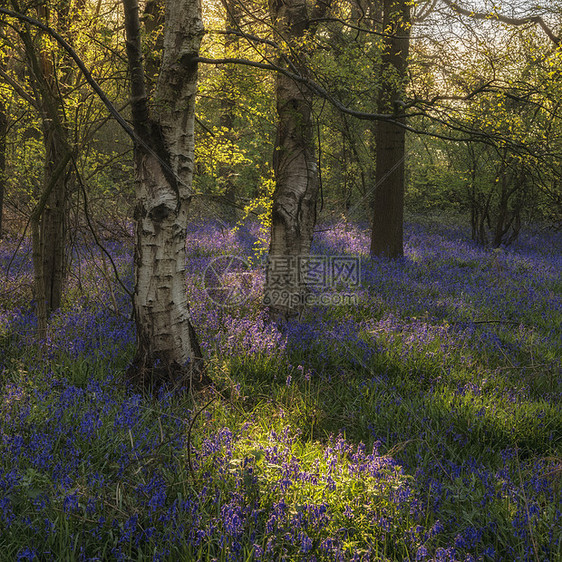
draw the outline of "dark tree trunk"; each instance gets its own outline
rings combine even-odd
[[[235,70],[232,65],[226,65],[223,70],[223,96],[221,100],[220,126],[224,129],[228,141],[234,141],[234,121],[236,102],[230,86],[236,78]],[[226,16],[224,53],[224,57],[239,57],[239,39],[237,35],[227,33],[238,31],[240,27],[241,16],[239,4],[235,1],[223,0]],[[231,163],[224,163],[219,170],[226,209],[224,215],[227,220],[233,223],[236,219],[235,205],[236,201],[236,194],[235,171]]]
[[[65,266],[66,222],[65,218],[66,198],[66,191],[65,170],[71,158],[71,150],[64,145],[45,140],[48,158],[45,163],[44,185],[40,199],[31,215],[32,249],[34,272],[34,288],[36,305],[37,325],[37,337],[42,341],[46,335],[48,318],[51,312],[60,306],[61,302],[63,285],[66,271]]]
[[[6,138],[8,122],[4,102],[0,100],[0,241],[3,236],[3,216],[4,198],[6,182],[5,172],[6,164]]]
[[[50,55],[47,48],[42,43],[42,35],[34,39],[24,26],[19,33],[24,45],[31,72],[30,80],[41,115],[45,153],[43,188],[38,203],[31,216],[32,244],[34,271],[34,287],[38,326],[37,330],[39,339],[45,338],[48,318],[51,312],[60,306],[66,271],[66,233],[67,195],[67,177],[66,168],[71,158],[71,150],[68,140],[68,133],[63,116],[63,102]],[[37,8],[38,15],[44,22],[49,23],[49,10],[45,5]],[[20,11],[17,1],[12,0],[12,5],[15,11]]]
[[[376,183],[373,206],[373,216],[370,252],[372,256],[385,256],[393,258],[403,256],[403,218],[404,196],[404,175],[405,131],[394,123],[382,122],[377,123],[376,136]]]
[[[54,178],[54,183],[42,214],[40,224],[40,251],[42,258],[42,263],[44,283],[43,287],[47,310],[47,315],[60,307],[66,268],[66,249],[67,227],[66,219],[67,211],[67,175],[66,171],[61,172],[55,180],[54,175],[56,167],[65,157],[69,148],[60,132],[47,121],[44,125],[44,140],[46,157],[44,175],[45,179],[44,189]]]
[[[373,214],[370,256],[385,256],[394,258],[403,256],[403,221],[404,199],[405,145],[405,130],[396,123],[381,121],[376,126],[376,178],[373,202]],[[406,0],[383,0],[383,29],[385,33],[381,70],[382,84],[378,111],[396,115],[396,121],[400,121],[399,115],[403,112],[401,104],[406,76],[410,29],[410,8]]]

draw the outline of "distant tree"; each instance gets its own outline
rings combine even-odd
[[[317,58],[312,60],[313,72],[322,77],[333,95],[349,108],[359,104],[364,111],[376,112],[380,78],[381,31],[382,23],[379,1],[352,0],[339,4],[341,11],[346,10],[337,18],[327,17],[320,33],[316,34],[318,46],[315,52]],[[377,123],[367,120],[359,120],[319,99],[315,105],[320,108],[317,119],[320,131],[318,140],[322,195],[320,207],[335,212],[351,213],[354,218],[371,218],[371,205],[364,202],[372,199],[372,192],[375,184],[374,131]],[[332,11],[337,13],[337,6]]]
[[[486,138],[493,139],[493,143],[482,147],[466,146],[466,196],[469,206],[473,239],[481,244],[496,246],[511,243],[518,237],[524,218],[538,208],[546,218],[552,215],[541,202],[547,200],[560,211],[561,192],[557,167],[552,161],[558,160],[562,146],[560,126],[560,89],[562,85],[559,52],[562,42],[539,13],[518,17],[503,14],[500,5],[495,5],[490,12],[473,11],[451,0],[442,0],[474,34],[481,32],[481,26],[500,26],[504,42],[485,46],[480,53],[473,52],[473,62],[478,58],[485,62],[480,70],[475,62],[463,71],[463,79],[487,84],[469,104],[465,104],[461,119],[466,125]],[[509,43],[508,49],[503,43]]]
[[[381,65],[379,107],[379,112],[394,115],[394,121],[386,120],[379,121],[376,125],[375,143],[376,147],[376,174],[374,190],[370,255],[375,256],[399,257],[403,255],[403,226],[405,167],[405,129],[396,121],[403,121],[405,84],[410,35],[410,0],[382,0],[383,21],[382,25],[383,41],[383,49]]]
[[[72,151],[69,139],[69,130],[64,111],[64,103],[61,93],[66,85],[64,78],[58,75],[44,32],[40,31],[34,36],[27,25],[23,24],[17,30],[22,43],[29,70],[28,76],[33,95],[32,102],[40,112],[45,154],[43,184],[40,196],[31,217],[34,276],[34,285],[39,337],[44,339],[49,313],[60,306],[66,271],[66,254],[68,198],[68,184]],[[48,23],[51,18],[62,20],[68,17],[68,2],[58,6],[54,16],[48,3],[37,6],[36,15],[44,21]],[[11,5],[16,12],[21,12],[18,0],[11,0]]]
[[[235,66],[226,64],[222,71],[222,79],[224,90],[221,100],[220,126],[227,141],[233,143],[235,134],[235,121],[236,99],[233,93],[236,76]],[[225,13],[224,57],[239,57],[239,47],[240,39],[238,35],[242,17],[240,4],[236,1],[222,0]],[[219,174],[223,183],[221,187],[227,207],[225,214],[231,221],[235,219],[236,187],[235,178],[236,172],[232,160],[221,163]]]
[[[4,197],[6,181],[5,182],[6,160],[6,138],[8,126],[8,122],[4,100],[0,100],[0,240],[3,236],[3,221]]]

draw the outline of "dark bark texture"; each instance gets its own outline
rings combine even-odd
[[[373,215],[370,252],[372,256],[385,256],[394,258],[403,256],[403,229],[405,150],[405,130],[397,124],[389,121],[379,121],[376,126],[376,178],[373,202]],[[402,100],[406,76],[410,29],[410,8],[406,0],[383,0],[383,16],[384,48],[381,67],[382,86],[379,101],[379,113],[395,114],[398,122],[403,111]]]
[[[0,241],[3,236],[3,218],[4,198],[6,182],[5,180],[6,158],[6,137],[8,124],[5,106],[4,102],[0,100]]]

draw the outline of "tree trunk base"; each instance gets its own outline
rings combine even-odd
[[[183,366],[174,361],[169,363],[158,359],[149,360],[145,357],[137,355],[125,373],[127,379],[134,387],[152,394],[162,389],[173,391],[182,389],[199,391],[211,385],[212,381],[205,371],[204,361],[198,358]]]

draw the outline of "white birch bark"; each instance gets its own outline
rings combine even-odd
[[[286,76],[278,74],[276,78],[276,96],[278,120],[274,164],[276,186],[273,197],[271,238],[267,279],[265,291],[265,304],[269,306],[270,318],[276,321],[282,321],[298,313],[302,308],[301,300],[304,296],[304,289],[298,285],[297,276],[298,259],[309,255],[316,218],[316,202],[319,187],[312,115],[312,97],[309,91]],[[304,63],[308,55],[299,44],[305,34],[314,32],[309,23],[306,1],[302,0],[271,0],[270,5],[271,16],[277,31],[291,46],[294,54],[290,62],[305,76],[309,73]],[[291,271],[285,276],[278,276],[274,272],[280,262],[287,264]],[[324,3],[323,9],[327,9],[328,3]]]
[[[137,143],[135,161],[136,185],[136,227],[134,308],[137,330],[137,355],[130,372],[145,385],[153,386],[162,382],[183,382],[185,374],[190,375],[190,383],[198,369],[201,354],[192,324],[187,299],[185,272],[185,243],[194,159],[194,108],[197,85],[197,67],[193,60],[197,56],[204,31],[200,16],[199,0],[169,0],[167,4],[163,59],[159,79],[150,113],[148,109],[144,79],[132,76],[133,119],[136,131],[143,141]],[[140,41],[134,42],[138,22],[130,21],[128,29],[128,53],[140,53]],[[125,10],[129,9],[139,15],[135,0],[124,0]],[[142,69],[140,59],[136,61],[137,70]]]

